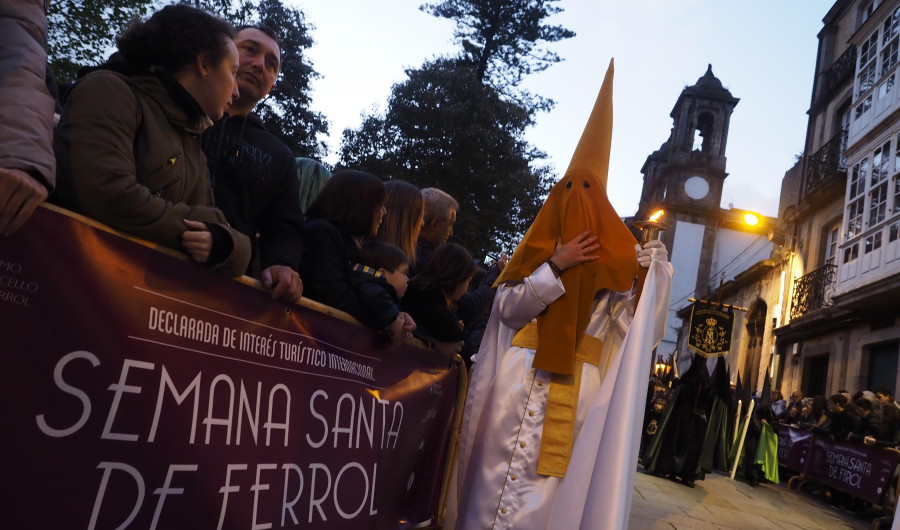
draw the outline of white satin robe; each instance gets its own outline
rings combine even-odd
[[[604,473],[597,468],[597,455],[616,377],[606,377],[606,373],[617,375],[621,367],[623,341],[630,328],[647,326],[631,326],[635,302],[630,293],[603,292],[598,296],[586,333],[605,341],[604,347],[612,350],[603,356],[605,366],[583,365],[575,428],[573,454],[565,478],[542,476],[536,473],[550,374],[532,367],[534,350],[511,346],[513,335],[565,292],[563,286],[545,263],[521,284],[499,286],[480,352],[476,357],[462,425],[460,449],[448,503],[446,527],[467,530],[493,528],[535,529],[554,528],[615,528],[604,521],[584,520],[585,505],[594,503],[607,494],[590,487],[593,481],[616,485],[605,477],[598,481],[594,475]],[[651,297],[652,311],[646,314],[651,334],[662,338],[671,276],[671,264],[654,262],[651,266],[642,299]],[[641,349],[648,349],[645,363],[638,359],[631,360],[649,370],[649,354],[658,339],[650,345],[642,344]],[[631,505],[629,491],[616,503]],[[647,372],[637,377],[645,393]],[[635,455],[629,463],[632,486]],[[581,440],[584,431],[591,433]],[[654,292],[648,297],[648,286]]]

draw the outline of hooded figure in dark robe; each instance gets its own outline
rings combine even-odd
[[[713,401],[714,393],[704,357],[695,355],[689,368],[680,379],[670,403],[663,423],[648,451],[647,470],[653,474],[667,477],[673,480],[678,480],[690,487],[694,487],[694,481],[703,478],[698,475],[700,454],[708,426],[709,410]]]

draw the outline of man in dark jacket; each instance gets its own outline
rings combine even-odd
[[[240,95],[228,109],[228,114],[204,134],[203,148],[207,158],[217,206],[223,210],[232,226],[249,237],[252,244],[253,258],[246,274],[260,279],[273,297],[293,303],[302,296],[302,282],[297,271],[302,253],[303,214],[299,202],[299,189],[294,156],[288,147],[265,129],[259,117],[252,113],[253,108],[272,90],[280,69],[280,48],[272,31],[263,27],[246,27],[239,30],[234,38],[239,54],[239,69],[236,77]]]
[[[811,430],[816,434],[829,435],[837,442],[841,442],[847,439],[848,435],[856,431],[858,426],[858,420],[853,413],[847,409],[848,401],[846,397],[841,394],[834,394],[828,400],[828,421],[824,427],[815,427]]]

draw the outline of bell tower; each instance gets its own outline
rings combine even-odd
[[[670,211],[683,209],[704,211],[719,209],[724,181],[727,176],[725,153],[731,114],[738,102],[714,75],[710,64],[707,71],[694,85],[686,87],[680,95],[670,114],[674,122],[669,139],[655,152],[649,156],[642,169],[644,176],[644,188],[636,218],[643,218],[660,208]]]
[[[693,85],[683,89],[670,113],[673,123],[668,139],[654,152],[648,156],[642,168],[643,188],[635,219],[646,220],[658,210],[664,210],[662,221],[671,227],[659,236],[669,250],[674,272],[666,336],[657,351],[664,359],[677,351],[679,363],[690,363],[685,324],[678,312],[690,305],[688,297],[705,295],[712,284],[717,286],[719,278],[715,276],[720,264],[716,261],[729,254],[731,246],[719,242],[734,239],[728,212],[720,207],[726,173],[726,148],[731,115],[738,102],[714,75],[710,64],[704,75]]]

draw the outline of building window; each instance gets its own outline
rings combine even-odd
[[[870,202],[868,226],[872,227],[885,220],[887,200],[887,183],[885,182],[872,190],[870,193]]]
[[[883,24],[882,39],[882,44],[885,45],[891,40],[897,37],[900,32],[900,6],[893,13],[892,15],[886,18]]]
[[[865,240],[865,253],[869,253],[880,248],[882,244],[882,236],[881,232],[879,232],[867,237]]]
[[[866,21],[873,14],[875,6],[875,1],[869,2],[863,5],[861,9],[862,15],[861,23]]]
[[[882,60],[881,76],[887,73],[898,63],[898,46],[900,46],[898,35],[900,32],[900,6],[890,16],[885,19],[882,32],[882,50],[881,54]]]
[[[857,106],[855,112],[854,119],[859,119],[871,108],[872,104],[872,96],[871,94],[865,98],[865,100]]]
[[[893,204],[892,213],[895,214],[900,213],[900,175],[894,176],[893,199]]]
[[[900,171],[900,149],[898,149],[895,153],[895,165],[894,170],[895,172]],[[899,148],[900,146],[900,135],[899,133],[897,137],[896,144]]]
[[[859,245],[857,243],[853,245],[844,249],[844,254],[843,263],[845,264],[855,260],[858,258],[858,249]]]
[[[859,198],[849,204],[847,216],[848,222],[846,239],[849,239],[860,234],[862,231],[862,225],[864,210],[864,198]]]
[[[895,38],[882,49],[882,65],[881,76],[887,73],[897,64],[898,56],[898,40]]]
[[[858,97],[870,89],[875,85],[874,84],[877,77],[876,72],[875,64],[874,62],[861,69],[858,75],[859,87],[857,94]],[[866,109],[861,112],[865,112]],[[860,113],[859,109],[857,113]]]
[[[900,236],[900,221],[890,226],[889,231],[889,242],[892,242],[898,239],[898,236]]]
[[[849,199],[852,199],[858,196],[863,192],[866,175],[868,168],[868,159],[866,158],[859,163],[853,166],[848,184],[849,190]]]
[[[891,74],[885,81],[885,82],[880,85],[878,93],[878,99],[884,99],[891,91],[895,81],[895,74]]]
[[[839,227],[837,225],[827,232],[825,264],[828,265],[835,265],[839,231]]]
[[[873,154],[872,173],[870,186],[874,186],[885,179],[886,179],[889,173],[890,149],[890,140],[883,145],[883,146],[876,149]]]
[[[861,44],[859,51],[859,63],[860,69],[871,61],[874,60],[877,52],[878,42],[878,33],[876,30],[872,35]]]

